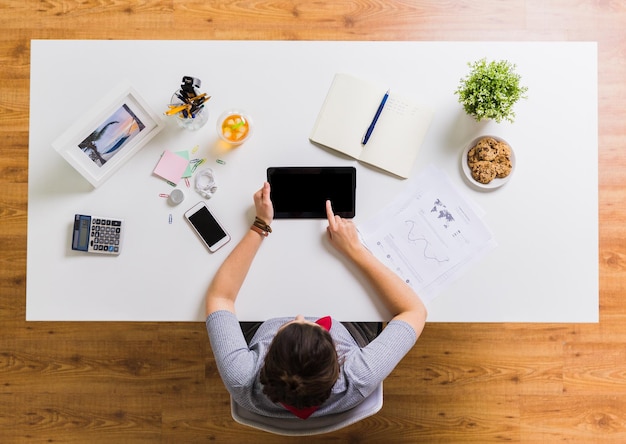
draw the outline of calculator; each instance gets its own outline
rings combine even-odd
[[[72,243],[72,250],[94,253],[113,255],[118,255],[121,250],[124,228],[124,223],[122,219],[106,217],[97,217],[86,215],[76,214],[75,216]]]

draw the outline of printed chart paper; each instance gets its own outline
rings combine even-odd
[[[436,297],[446,286],[461,275],[487,252],[497,245],[490,231],[478,214],[475,205],[467,201],[452,185],[444,173],[431,166],[413,180],[401,195],[371,220],[358,227],[364,243],[376,257],[391,269],[414,289],[426,304]]]

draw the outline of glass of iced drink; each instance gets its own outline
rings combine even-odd
[[[244,111],[233,109],[225,112],[217,119],[217,131],[221,139],[231,145],[240,145],[250,138],[252,131],[252,122],[249,116]]]

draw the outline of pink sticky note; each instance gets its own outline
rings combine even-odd
[[[165,150],[153,172],[157,175],[172,183],[177,184],[180,180],[188,165],[189,160],[182,157],[170,151]]]

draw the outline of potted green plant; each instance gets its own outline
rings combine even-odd
[[[505,60],[487,62],[485,58],[469,64],[470,72],[465,78],[461,79],[458,88],[455,92],[466,113],[478,121],[485,119],[492,119],[499,123],[503,120],[513,122],[515,115],[513,107],[519,99],[524,98],[528,88],[520,85],[520,76],[515,71],[516,66]]]

